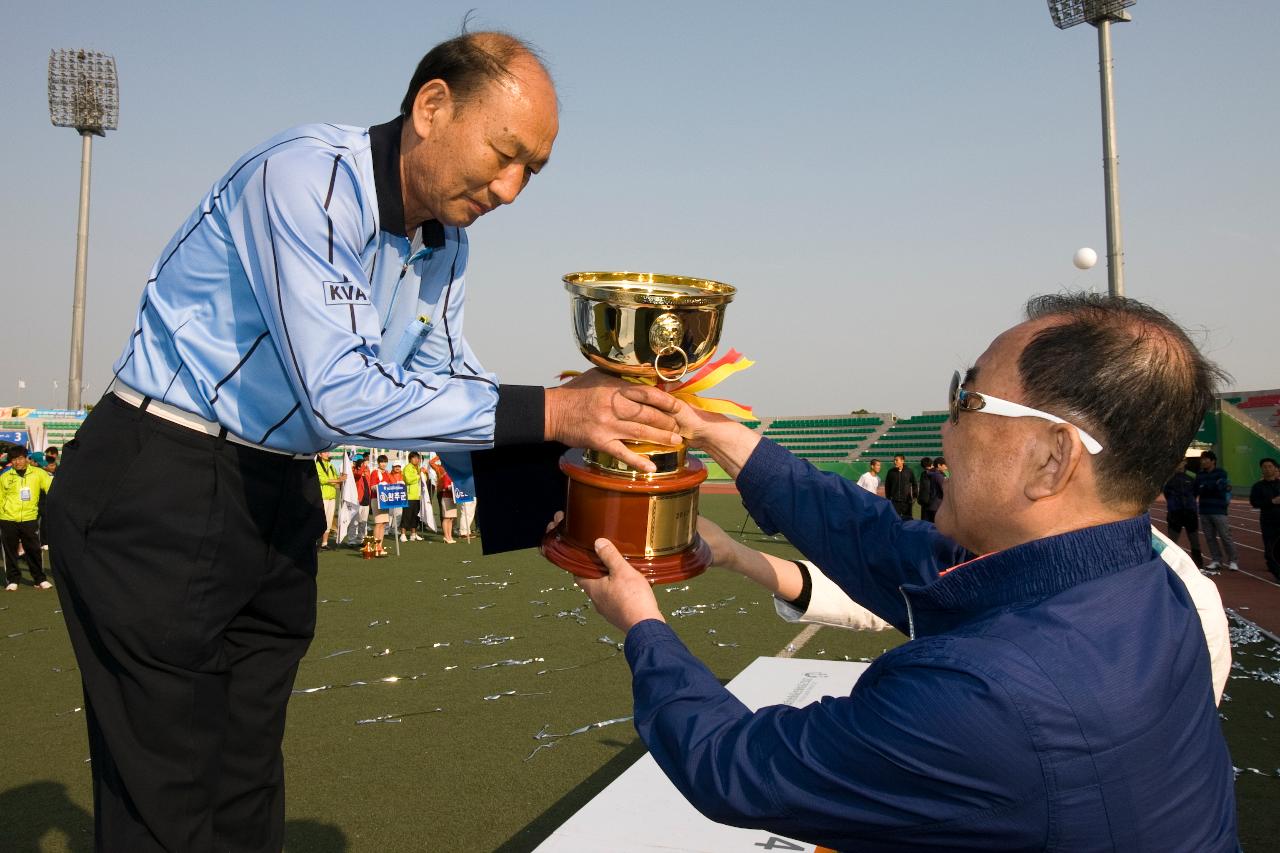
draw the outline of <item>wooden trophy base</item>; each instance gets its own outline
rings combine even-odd
[[[677,471],[657,476],[629,476],[602,470],[585,462],[582,450],[569,450],[558,463],[569,479],[565,518],[542,538],[541,553],[551,562],[579,577],[598,578],[606,574],[593,546],[598,537],[612,541],[629,563],[655,584],[672,584],[701,574],[711,563],[710,549],[696,533],[698,488],[708,474],[700,461],[690,457]]]

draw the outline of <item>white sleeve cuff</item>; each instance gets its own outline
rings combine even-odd
[[[827,577],[811,562],[803,561],[811,577],[811,594],[808,608],[803,612],[789,603],[776,597],[774,599],[775,609],[779,616],[789,622],[814,623],[847,629],[877,631],[891,629],[892,625],[852,600],[843,590]]]

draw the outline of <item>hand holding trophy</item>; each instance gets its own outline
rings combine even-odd
[[[686,456],[686,446],[625,441],[630,451],[649,460],[657,470],[646,473],[601,450],[568,450],[558,463],[569,479],[565,517],[544,536],[541,549],[548,560],[578,576],[594,578],[604,575],[593,542],[602,537],[612,541],[629,563],[655,584],[673,583],[698,575],[710,565],[711,552],[696,532],[699,487],[708,474],[700,460]],[[630,272],[578,272],[563,277],[571,298],[571,317],[579,348],[592,364],[612,374],[675,383],[707,363],[714,354],[720,338],[725,307],[734,298],[735,288],[723,283],[690,277]]]

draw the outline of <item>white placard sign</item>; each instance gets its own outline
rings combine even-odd
[[[714,823],[696,811],[662,773],[651,756],[646,754],[562,825],[536,849],[535,853],[656,853],[757,853],[761,850],[815,852],[816,846],[759,830],[743,829]],[[806,705],[825,696],[847,695],[869,664],[808,659],[759,657],[728,684],[728,689],[752,710],[772,704]]]

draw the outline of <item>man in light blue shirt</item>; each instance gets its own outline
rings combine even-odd
[[[246,153],[221,177],[160,254],[144,288],[135,328],[115,366],[114,386],[68,446],[49,505],[49,533],[65,616],[83,676],[95,790],[97,845],[108,850],[279,850],[282,844],[283,776],[280,748],[288,693],[315,626],[316,542],[325,525],[312,455],[334,444],[455,452],[554,441],[598,448],[645,468],[620,439],[678,442],[669,395],[593,373],[558,389],[504,385],[484,369],[462,335],[468,247],[465,227],[500,205],[510,204],[548,160],[558,128],[555,86],[529,47],[505,33],[471,33],[438,45],[419,64],[396,119],[369,129],[317,123],[287,130]]]

